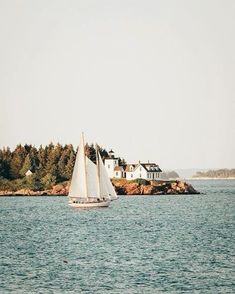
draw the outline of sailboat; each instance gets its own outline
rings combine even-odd
[[[79,148],[76,157],[68,198],[69,196],[69,204],[71,207],[82,208],[108,207],[111,201],[118,198],[116,194],[115,190],[109,178],[98,150],[98,146],[96,144],[96,165],[85,155],[84,136],[82,132]]]

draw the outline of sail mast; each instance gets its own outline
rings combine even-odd
[[[101,194],[100,179],[100,164],[99,160],[98,147],[96,143],[96,159],[97,175],[97,181],[98,193],[98,197],[101,198]]]
[[[81,137],[83,152],[84,158],[84,162],[85,178],[85,195],[88,202],[88,192],[87,179],[87,175],[86,160],[85,150],[84,141],[84,134],[82,131],[82,137],[81,135],[82,139]]]

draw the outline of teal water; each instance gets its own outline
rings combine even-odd
[[[66,197],[0,197],[0,217],[1,242],[0,255],[1,259],[0,276],[0,293],[164,293],[235,293],[234,272],[235,250],[234,246],[235,234],[235,181],[193,181],[194,187],[207,194],[190,196],[148,196],[122,197],[117,201],[113,202],[109,208],[92,210],[76,210],[68,207]]]

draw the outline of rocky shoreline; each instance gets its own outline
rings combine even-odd
[[[132,182],[125,180],[114,180],[112,181],[115,187],[116,191],[118,195],[150,195],[181,194],[200,194],[200,192],[196,191],[191,184],[189,184],[184,181],[176,180],[164,181],[160,180],[156,181],[145,181],[145,183],[137,182]]]
[[[184,181],[177,180],[165,181],[134,181],[130,181],[123,179],[113,179],[112,182],[118,195],[127,195],[125,196],[138,195],[180,195],[184,194],[189,195],[196,194],[200,194],[200,192],[196,191],[191,184],[189,184]],[[29,189],[23,189],[16,191],[0,191],[0,196],[68,196],[69,187],[68,183],[56,184],[52,189],[40,191],[33,191]]]

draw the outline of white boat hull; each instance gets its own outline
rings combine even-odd
[[[100,202],[86,202],[82,203],[76,202],[78,203],[73,203],[69,202],[69,206],[71,207],[78,208],[97,208],[108,207],[110,203],[110,201],[104,201]]]
[[[109,200],[114,201],[115,201],[119,199],[119,197],[114,197],[116,198],[112,198]]]

